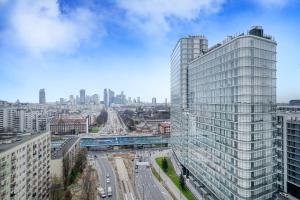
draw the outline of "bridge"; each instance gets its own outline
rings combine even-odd
[[[132,146],[147,145],[167,145],[169,142],[170,137],[164,136],[156,136],[152,135],[140,136],[119,136],[114,135],[116,136],[103,136],[95,137],[85,136],[81,136],[80,141],[81,148],[82,147],[101,147],[122,146],[129,146],[134,145]]]

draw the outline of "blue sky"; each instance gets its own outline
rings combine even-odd
[[[278,42],[277,87],[278,102],[283,102],[291,99],[300,98],[300,57],[300,4],[298,0],[172,0],[67,0],[56,1],[52,0],[0,0],[0,99],[9,101],[38,102],[38,91],[41,87],[46,89],[47,101],[55,101],[62,97],[67,98],[69,94],[78,94],[80,88],[85,88],[88,94],[98,93],[102,99],[103,88],[110,88],[119,93],[122,89],[127,96],[135,97],[140,96],[143,101],[151,101],[152,97],[156,96],[159,102],[170,96],[170,83],[169,61],[171,52],[177,40],[182,36],[193,34],[203,34],[207,36],[210,46],[222,40],[227,35],[232,35],[246,31],[253,25],[263,25],[265,33],[273,35]]]

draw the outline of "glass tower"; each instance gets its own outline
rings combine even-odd
[[[171,119],[172,138],[172,147],[181,163],[186,163],[187,153],[187,148],[185,148],[187,144],[187,125],[188,121],[187,114],[188,82],[188,63],[192,60],[199,56],[205,51],[207,51],[207,39],[203,36],[187,36],[189,37],[182,38],[178,41],[172,53],[171,58]]]
[[[277,188],[276,183],[276,155],[275,151],[276,121],[276,43],[272,37],[264,35],[262,27],[253,27],[249,32],[235,37],[228,37],[221,43],[216,45],[205,51],[196,58],[188,62],[187,85],[187,100],[186,109],[178,111],[174,110],[173,99],[171,103],[171,133],[174,144],[171,145],[177,157],[185,158],[179,160],[189,175],[198,181],[215,199],[274,199]],[[175,65],[171,59],[171,98],[178,84],[174,83],[176,77],[172,70]],[[181,115],[177,111],[186,118],[181,117],[186,123],[177,124],[176,117]],[[183,130],[180,134],[178,134],[178,130]],[[178,141],[178,135],[180,135],[180,143]]]

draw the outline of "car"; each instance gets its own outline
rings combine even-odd
[[[97,158],[97,155],[94,155],[94,158]]]
[[[102,187],[98,187],[97,189],[100,196],[100,197],[105,198],[106,197],[106,193]]]
[[[284,197],[287,198],[288,198],[289,195],[286,193],[280,192],[279,194]]]
[[[138,165],[135,165],[135,169],[138,169]]]
[[[110,183],[110,178],[107,178],[106,181],[108,183]]]
[[[135,173],[138,173],[138,169],[135,169]]]
[[[107,172],[106,177],[109,178],[110,176],[109,172],[108,174]]]

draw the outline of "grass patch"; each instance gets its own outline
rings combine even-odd
[[[91,133],[98,133],[99,131],[99,127],[92,127],[91,129]]]
[[[174,168],[170,159],[166,157],[160,157],[159,157],[155,159],[157,164],[159,165],[162,170],[162,160],[165,158],[166,158],[168,163],[168,167],[165,173],[172,181],[176,186],[183,194],[188,200],[196,200],[196,199],[192,193],[190,192],[186,186],[183,188],[181,188],[180,184],[180,180],[179,175],[178,177],[174,169]]]
[[[151,166],[151,170],[153,174],[158,180],[160,183],[162,180],[162,179],[157,171],[152,167]]]

